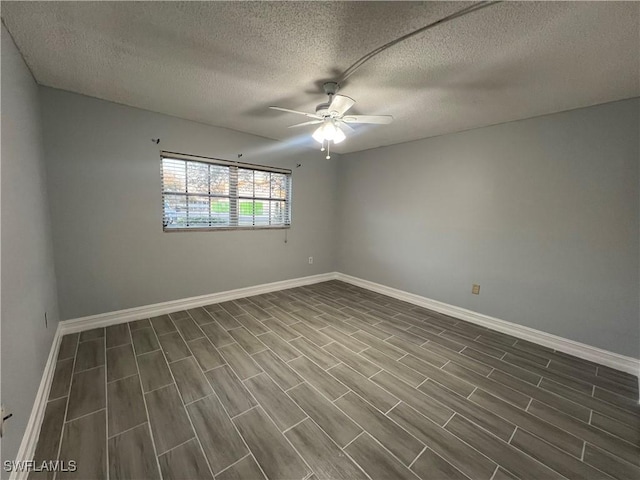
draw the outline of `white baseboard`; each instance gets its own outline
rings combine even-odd
[[[622,371],[637,375],[640,370],[640,360],[611,352],[506,321],[369,281],[337,272],[321,274],[259,285],[222,292],[138,307],[59,322],[30,417],[16,460],[27,461],[33,458],[43,419],[62,335],[151,317],[220,302],[332,280],[340,280],[376,292],[489,328]],[[12,472],[9,480],[22,480],[27,478],[29,472]]]
[[[441,302],[373,282],[337,272],[336,279],[441,313],[476,324],[565,353],[638,376],[640,371],[640,359],[626,356],[595,347],[521,325]]]
[[[48,400],[50,390],[55,370],[56,361],[62,336],[59,323],[53,338],[51,347],[32,409],[16,458],[17,461],[24,461],[33,459]],[[29,472],[25,471],[13,471],[10,475],[10,480],[26,480],[28,476]]]
[[[336,278],[337,272],[327,273],[275,282],[193,297],[111,312],[62,321],[63,335],[93,328],[102,327],[156,316],[160,315],[222,302],[250,296],[328,281]]]

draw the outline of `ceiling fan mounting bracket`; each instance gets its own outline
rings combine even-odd
[[[336,94],[339,88],[339,87],[338,83],[334,82],[324,82],[323,87],[324,91],[327,95],[332,96]]]

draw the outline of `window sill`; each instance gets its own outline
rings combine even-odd
[[[163,233],[193,232],[203,232],[222,231],[245,230],[277,230],[290,229],[292,225],[286,225],[282,226],[242,226],[220,227],[196,227],[174,228],[163,228]]]

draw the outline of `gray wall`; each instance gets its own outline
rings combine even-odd
[[[340,209],[338,270],[349,274],[629,356],[639,357],[639,140],[639,99],[617,102],[346,155],[340,161],[339,201]],[[471,295],[472,282],[481,284],[481,295]]]
[[[15,458],[31,411],[58,320],[55,278],[43,158],[38,88],[8,33],[2,25],[1,30],[1,103],[2,107],[1,150],[1,212],[2,220],[1,243],[1,298],[1,377],[2,401],[14,415],[8,422],[2,441],[2,460]],[[44,328],[44,311],[48,312],[48,329]],[[3,479],[9,475],[3,471]]]
[[[230,130],[218,128],[49,88],[41,88],[46,156],[61,318],[66,319],[304,276],[334,271],[337,155],[328,162],[321,153]],[[285,230],[164,233],[162,229],[160,159],[160,149],[235,160],[240,152],[245,162],[282,166],[293,170],[292,226],[285,245]],[[160,137],[161,143],[155,146],[150,139]],[[314,265],[308,265],[308,256],[314,256]]]

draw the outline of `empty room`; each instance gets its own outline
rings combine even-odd
[[[202,480],[387,480],[640,479],[640,2],[168,1],[1,1],[1,264],[1,479],[6,480]]]

